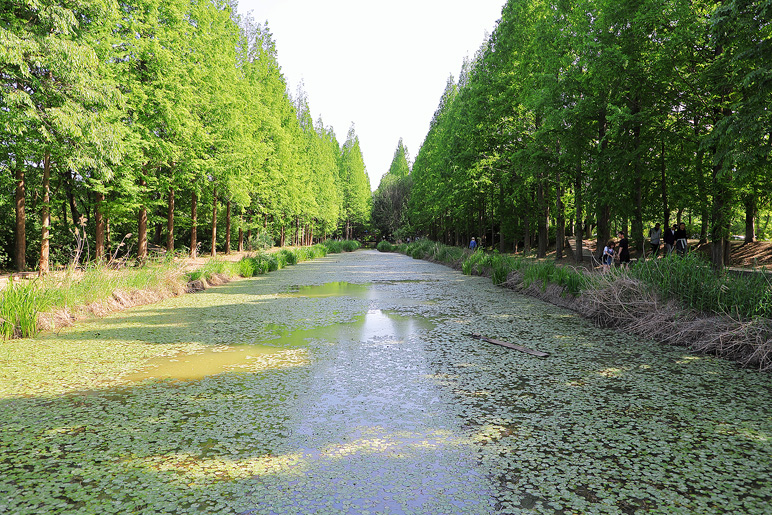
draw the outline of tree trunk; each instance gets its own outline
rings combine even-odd
[[[606,202],[598,207],[597,241],[596,256],[600,259],[603,248],[611,237],[610,218],[610,207]]]
[[[229,199],[226,204],[226,224],[225,247],[225,254],[229,255],[231,251],[231,217],[232,201]]]
[[[95,258],[98,263],[105,259],[105,219],[103,211],[104,209],[105,195],[100,192],[96,192],[96,203],[94,211],[95,225]]]
[[[46,153],[44,159],[42,188],[43,194],[41,213],[41,248],[39,266],[39,273],[43,275],[48,273],[50,269],[49,257],[50,251],[50,225],[51,221],[50,212],[50,173],[51,169],[50,158],[50,154]]]
[[[745,243],[753,242],[756,241],[755,224],[756,215],[757,211],[756,206],[756,196],[752,194],[746,197],[745,202],[745,212],[746,216],[745,231]]]
[[[211,232],[211,251],[210,253],[211,257],[216,257],[216,248],[217,226],[217,190],[214,186],[213,191],[212,221]]]
[[[582,195],[583,191],[582,184],[582,170],[581,163],[576,165],[575,185],[574,183],[575,195],[576,223],[575,232],[575,259],[578,263],[583,261],[583,239],[584,235],[583,226],[583,204]]]
[[[174,227],[175,205],[175,190],[171,187],[168,193],[167,224],[167,230],[166,247],[167,253],[172,254],[174,251]]]
[[[641,143],[640,139],[641,131],[641,123],[636,118],[633,122],[633,152],[634,156],[633,167],[634,174],[633,183],[634,209],[634,214],[632,224],[632,237],[635,247],[639,254],[643,253],[645,242],[643,223],[643,172],[641,164]],[[640,111],[640,102],[636,97],[633,102],[633,108],[632,113],[635,117]]]
[[[15,174],[16,185],[15,192],[15,269],[20,272],[26,270],[26,223],[25,200],[26,193],[24,163],[17,156],[15,166],[16,167]]]
[[[607,198],[599,199],[597,206],[597,232],[596,255],[600,260],[603,249],[610,237],[610,206]],[[601,154],[598,161],[599,173],[599,177],[606,177],[607,168],[606,164],[608,143],[605,137],[607,127],[606,126],[607,122],[605,112],[602,112],[599,118],[599,138],[601,149]]]
[[[252,231],[251,227],[247,229],[246,237],[247,245],[248,250],[251,251],[253,250],[252,243],[251,231]]]
[[[542,258],[546,257],[548,246],[548,226],[549,208],[546,199],[547,194],[545,184],[546,181],[542,174],[539,174],[537,185],[537,204],[538,208],[537,229],[538,244],[537,251],[537,258]]]
[[[668,196],[667,179],[666,168],[665,145],[664,137],[661,142],[661,164],[660,162],[661,185],[663,209],[663,215],[664,229],[670,227],[669,216],[670,218],[670,211],[668,203]]]
[[[285,243],[285,227],[283,223],[281,227],[280,240],[280,247],[284,247]]]
[[[191,199],[191,229],[190,252],[190,258],[197,258],[197,244],[198,246],[197,237],[197,194],[194,192],[192,192]]]
[[[559,167],[556,167],[556,241],[556,260],[562,260],[566,234],[565,227],[566,229],[565,210],[563,200],[563,193],[561,173]]]
[[[717,270],[723,270],[726,263],[725,256],[726,250],[724,245],[728,243],[727,199],[728,193],[721,176],[721,169],[724,163],[720,162],[713,166],[713,181],[712,190],[713,194],[711,239],[712,243],[711,252],[711,260],[713,268]]]
[[[109,217],[105,215],[105,223],[104,221],[105,229],[105,252],[107,256],[111,251],[111,240],[110,221]]]
[[[72,173],[68,170],[67,172],[63,172],[62,176],[65,192],[70,208],[73,224],[73,226],[77,228],[81,226],[81,216],[77,208],[72,186],[71,182],[72,178]]]
[[[524,254],[530,253],[531,249],[531,244],[530,221],[530,210],[526,209],[523,219],[524,228],[523,233],[524,245],[523,250]]]
[[[239,216],[239,220],[238,241],[238,252],[243,252],[244,248],[244,244],[243,217],[243,211]]]
[[[148,252],[147,239],[147,211],[146,206],[142,205],[140,208],[138,216],[138,252],[137,256],[138,260],[143,261],[147,259]]]

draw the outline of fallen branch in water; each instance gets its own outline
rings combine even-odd
[[[477,339],[508,348],[516,350],[532,355],[542,357],[550,356],[548,353],[543,352],[507,342],[495,339],[484,337],[479,334],[470,334],[469,336],[472,338]]]

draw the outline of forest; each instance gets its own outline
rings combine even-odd
[[[130,255],[142,261],[153,253],[225,252],[286,244],[306,245],[333,235],[349,239],[360,234],[370,218],[370,185],[353,123],[342,145],[331,127],[311,118],[307,95],[300,86],[293,96],[283,76],[269,27],[237,14],[235,2],[223,0],[0,0],[0,192],[0,217],[8,222],[0,225],[0,268],[45,271],[72,262],[107,260]]]
[[[657,221],[665,226],[684,221],[691,236],[711,245],[710,258],[715,269],[727,265],[730,239],[768,237],[772,183],[772,0],[552,0],[509,0],[496,27],[473,58],[465,60],[457,80],[451,75],[411,170],[405,171],[400,156],[406,154],[400,143],[392,168],[374,195],[373,224],[395,239],[419,234],[448,244],[465,245],[474,235],[490,249],[533,251],[542,258],[553,244],[560,259],[569,242],[576,251],[584,240],[596,237],[600,247],[619,230],[628,232],[633,246],[641,251],[650,229]]]

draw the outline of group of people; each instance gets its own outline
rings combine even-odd
[[[659,223],[656,223],[654,227],[650,229],[649,234],[651,249],[651,253],[655,259],[659,252],[661,244],[664,240],[665,255],[670,255],[674,250],[678,255],[682,256],[686,254],[688,246],[687,239],[687,235],[685,223],[681,222],[665,229],[664,234]],[[613,264],[616,259],[623,267],[627,267],[630,261],[629,244],[627,237],[623,231],[619,231],[617,235],[620,241],[609,240],[604,248],[601,261],[604,271],[608,270]]]
[[[603,251],[601,262],[604,272],[609,270],[616,258],[623,267],[628,267],[630,260],[629,241],[624,231],[619,231],[617,235],[620,241],[616,243],[613,239],[608,241]]]
[[[665,229],[664,234],[659,223],[656,223],[654,227],[650,229],[649,234],[652,255],[656,258],[659,252],[661,243],[664,241],[665,255],[670,255],[675,250],[678,255],[682,256],[686,254],[688,248],[686,226],[684,222],[679,223]]]

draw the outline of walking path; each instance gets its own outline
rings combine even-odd
[[[31,341],[7,342],[31,349],[27,363],[12,362],[0,351],[0,513],[303,514],[685,513],[767,513],[772,499],[772,378],[721,361],[594,328],[577,315],[491,285],[490,281],[396,254],[360,251],[311,261],[264,276],[138,308]],[[45,352],[83,357],[66,360],[80,377],[64,385],[55,366],[40,362]],[[536,357],[469,338],[471,332],[548,352],[550,357]],[[122,373],[112,363],[141,346],[144,358],[127,357]],[[13,371],[31,370],[38,360],[37,376]],[[86,357],[87,349],[108,349]]]

